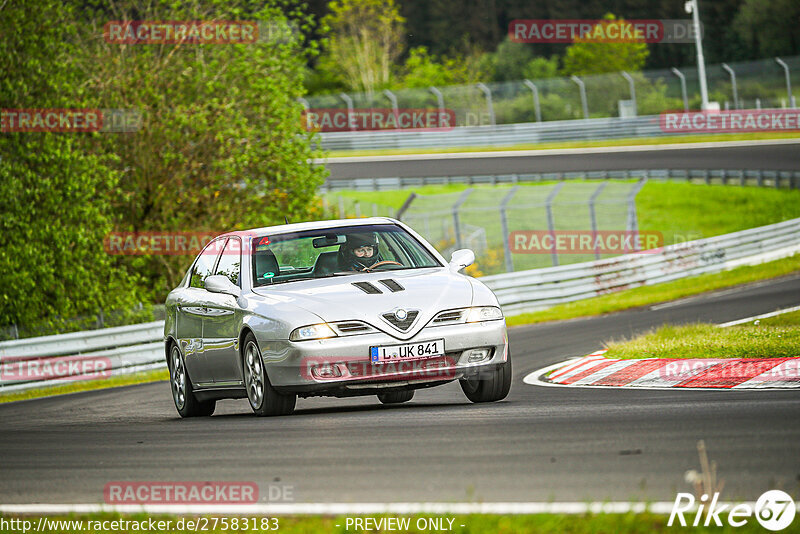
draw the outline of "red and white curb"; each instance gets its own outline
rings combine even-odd
[[[697,389],[800,389],[800,358],[689,359],[663,358],[635,359],[614,359],[604,357],[605,350],[601,350],[584,357],[562,362],[530,374],[523,381],[528,384],[561,386],[645,388],[652,389],[672,388]]]

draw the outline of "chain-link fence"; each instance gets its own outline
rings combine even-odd
[[[697,70],[694,66],[678,69],[649,70],[633,73],[615,73],[578,77],[567,77],[416,89],[404,89],[391,92],[333,94],[308,97],[302,102],[310,108],[371,109],[377,108],[434,109],[453,110],[455,117],[455,126],[471,126],[536,122],[574,119],[654,115],[667,111],[700,109],[700,97]],[[796,102],[790,87],[800,87],[800,56],[707,65],[709,100],[718,102],[723,109],[795,108]]]

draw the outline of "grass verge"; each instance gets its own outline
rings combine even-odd
[[[402,529],[357,528],[344,517],[277,517],[277,531],[291,534],[371,532],[395,532],[424,533],[440,530],[434,527],[422,528],[424,518],[438,520],[444,517],[444,525],[448,526],[448,519],[453,519],[451,532],[464,534],[481,533],[506,534],[541,533],[590,534],[601,532],[607,533],[642,534],[687,530],[685,526],[667,527],[668,516],[648,513],[630,514],[595,514],[579,515],[547,514],[502,516],[496,515],[431,516],[425,515],[399,516],[370,516],[375,520],[385,517],[409,519],[408,529]],[[176,528],[182,517],[162,515],[97,513],[99,514],[48,517],[51,526],[53,520],[80,521],[85,526],[98,522],[121,520],[133,520],[146,523],[148,519],[170,521],[171,528],[157,530],[163,534],[195,531],[185,527],[188,520],[199,521],[195,518],[184,518],[183,528]],[[720,514],[724,527],[691,527],[691,532],[729,532],[744,533],[765,531],[752,516],[743,527],[732,527],[726,523],[726,514]],[[199,520],[209,528],[200,530],[207,533],[238,532],[264,532],[257,528],[232,529],[212,528],[214,517],[204,516]],[[56,529],[49,528],[38,531],[70,534],[92,530],[96,532],[122,532],[122,529],[80,528],[73,523],[72,527]],[[800,521],[795,521],[782,533],[800,533]],[[21,519],[31,521],[30,527],[35,527],[39,516],[27,516]],[[0,516],[2,520],[8,521],[12,516]],[[231,526],[233,518],[229,517],[225,519]],[[254,519],[249,518],[248,527]],[[257,517],[256,524],[263,518]],[[692,515],[687,521],[694,520]],[[236,523],[241,526],[241,519]],[[349,516],[353,518],[365,516]]]
[[[72,383],[7,393],[0,393],[0,403],[66,394],[71,393],[109,388],[165,380],[169,380],[169,372],[165,369],[123,375],[113,376],[105,380],[81,381]]]
[[[356,150],[349,151],[345,150],[330,151],[325,157],[343,157],[422,154],[513,151],[604,147],[650,145],[658,145],[684,143],[689,144],[693,143],[755,140],[788,139],[798,138],[798,133],[766,132],[762,133],[699,135],[662,137],[614,139],[604,140],[537,143],[525,143],[499,147],[474,146],[462,147],[423,148]]]
[[[776,321],[767,320],[724,328],[709,324],[696,324],[681,326],[667,325],[627,341],[611,342],[607,343],[608,350],[605,356],[612,358],[630,359],[649,358],[769,358],[800,357],[800,314],[786,314],[788,317],[781,316],[775,317]]]
[[[599,315],[670,301],[715,290],[766,279],[774,278],[800,271],[800,253],[794,256],[754,266],[746,266],[719,273],[702,275],[650,286],[645,286],[587,299],[555,306],[546,310],[506,317],[506,321],[509,326],[513,326]]]

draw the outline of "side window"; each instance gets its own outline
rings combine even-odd
[[[210,276],[214,268],[219,251],[219,247],[223,241],[217,240],[210,243],[201,253],[198,257],[192,269],[191,276],[190,287],[205,288],[205,279]]]
[[[223,250],[217,267],[214,274],[219,275],[223,275],[229,278],[234,285],[239,285],[240,277],[241,255],[241,242],[239,238],[231,237],[228,241]]]

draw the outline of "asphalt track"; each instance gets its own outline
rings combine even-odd
[[[614,500],[674,500],[677,491],[691,491],[683,473],[700,467],[695,444],[703,438],[725,484],[725,499],[754,499],[767,489],[782,488],[797,497],[800,490],[800,395],[797,391],[653,391],[540,387],[522,383],[523,376],[547,365],[598,349],[603,340],[622,337],[665,323],[701,321],[723,322],[800,304],[800,274],[673,303],[600,317],[510,329],[510,340],[515,367],[512,391],[505,401],[488,405],[470,405],[456,384],[419,392],[411,403],[390,407],[380,405],[376,399],[300,399],[295,416],[264,419],[253,416],[246,401],[223,401],[212,418],[181,420],[176,415],[166,382],[0,405],[0,503],[97,503],[103,501],[103,487],[111,481],[250,481],[258,483],[266,503],[270,486],[290,488],[295,502],[492,502]]]
[[[784,140],[780,141],[730,143],[727,147],[718,144],[645,147],[623,147],[513,152],[505,152],[475,156],[467,154],[432,155],[360,158],[332,158],[325,164],[330,172],[330,179],[355,178],[449,176],[559,172],[598,170],[669,169],[735,169],[800,170],[800,140]]]

